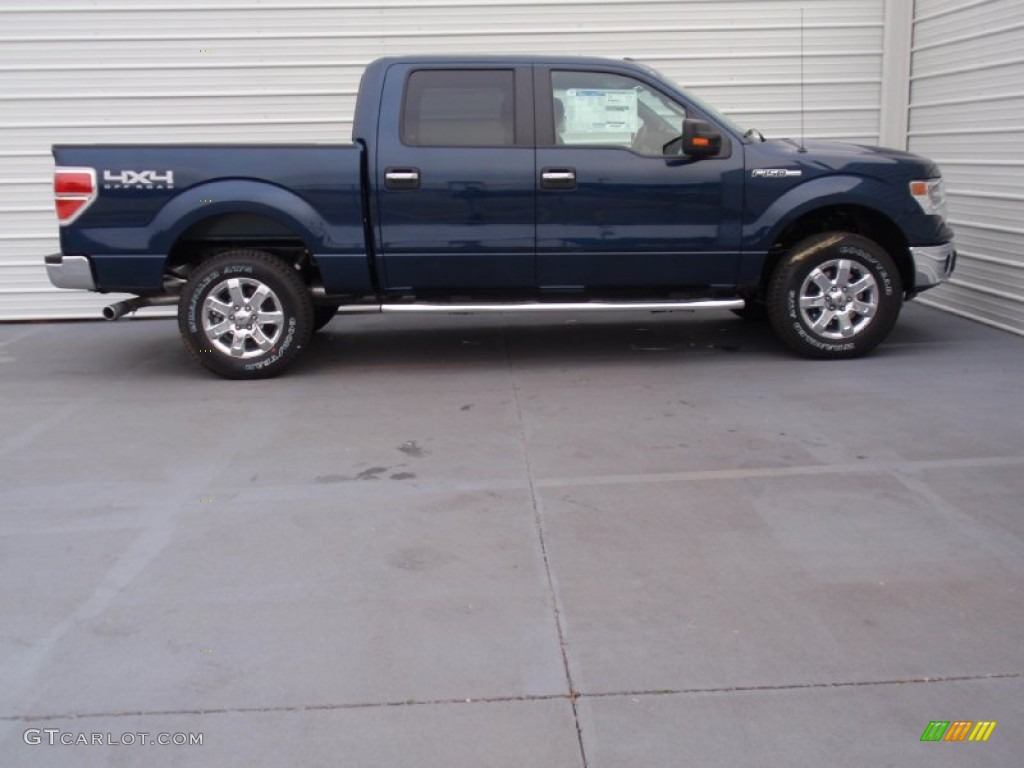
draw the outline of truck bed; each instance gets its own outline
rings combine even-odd
[[[252,232],[254,223],[266,237],[299,237],[315,255],[328,291],[335,284],[350,290],[371,289],[363,226],[362,149],[359,145],[57,145],[53,150],[57,167],[93,169],[97,195],[72,226],[61,227],[62,253],[91,255],[97,284],[104,290],[142,293],[161,290],[163,264],[173,244],[194,234],[197,240],[230,240],[234,230]]]

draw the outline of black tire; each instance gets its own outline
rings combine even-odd
[[[256,379],[273,377],[289,366],[308,342],[313,330],[313,306],[309,290],[292,266],[263,251],[244,249],[227,252],[200,264],[193,272],[184,286],[178,312],[179,329],[186,348],[201,365],[222,376],[234,379]]]
[[[322,305],[318,304],[313,306],[313,332],[317,332],[330,323],[332,319],[336,316],[339,305]]]
[[[777,267],[769,283],[766,300],[769,318],[776,333],[790,348],[804,357],[820,359],[841,359],[858,357],[871,351],[889,334],[898,317],[902,302],[902,284],[898,270],[889,254],[875,242],[861,236],[843,232],[831,232],[811,236],[797,244]]]

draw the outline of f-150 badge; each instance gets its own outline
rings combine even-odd
[[[153,170],[144,170],[140,171],[128,170],[115,171],[103,170],[103,189],[174,189],[173,171],[160,172]]]
[[[798,177],[802,176],[802,170],[775,168],[761,168],[752,170],[751,174],[753,178],[779,178]]]

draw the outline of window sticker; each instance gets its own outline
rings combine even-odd
[[[568,89],[566,93],[566,132],[572,134],[595,134],[593,133],[633,136],[638,130],[639,125],[638,106],[638,95],[636,89]]]

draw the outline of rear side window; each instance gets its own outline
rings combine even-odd
[[[514,72],[510,70],[421,70],[412,73],[407,81],[402,116],[402,140],[406,145],[446,147],[480,147],[511,146],[515,145],[514,112]]]

